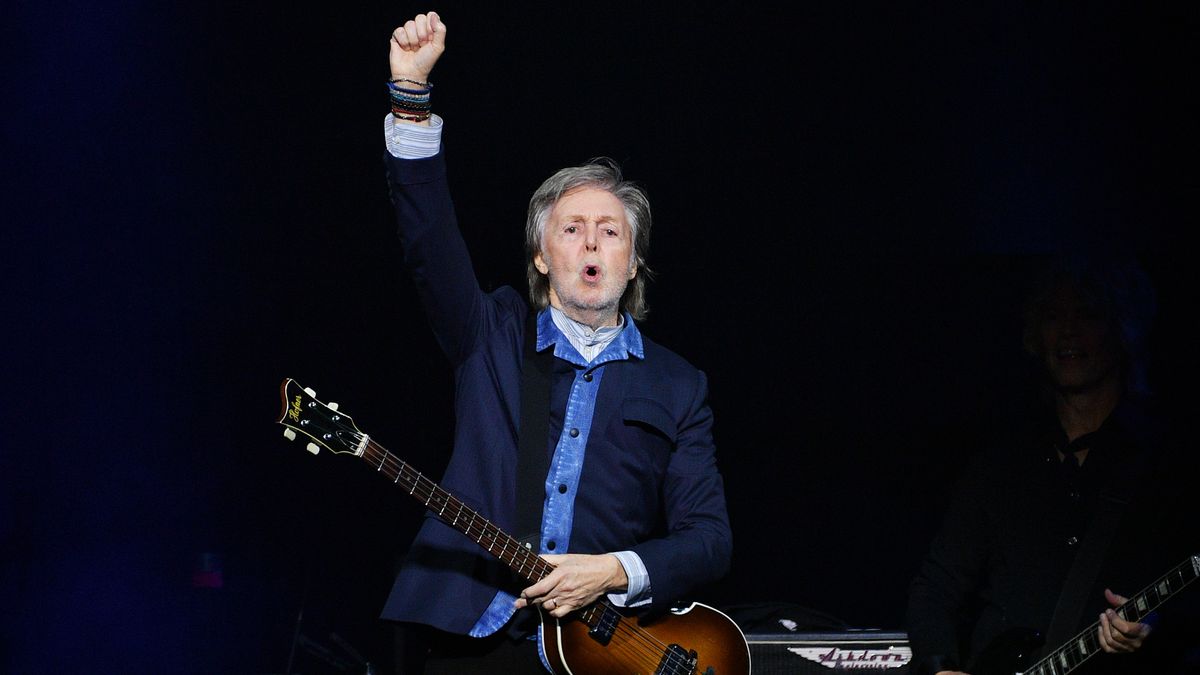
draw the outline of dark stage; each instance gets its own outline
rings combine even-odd
[[[1021,350],[1020,301],[1040,260],[1058,252],[1123,253],[1140,260],[1158,292],[1151,375],[1165,406],[1189,421],[1199,363],[1187,315],[1198,307],[1196,252],[1182,242],[1197,221],[1197,6],[1193,3],[761,3],[518,5],[491,3],[301,5],[273,3],[14,3],[5,22],[6,352],[0,506],[0,671],[233,673],[360,672],[359,659],[391,672],[392,630],[376,618],[423,509],[356,461],[323,453],[315,458],[281,437],[279,383],[290,376],[332,401],[388,449],[436,476],[451,444],[452,379],[400,264],[382,160],[388,30],[416,12],[437,9],[449,27],[448,51],[432,76],[459,217],[484,286],[524,285],[521,231],[529,195],[552,170],[605,154],[648,190],[655,214],[646,333],[706,371],[735,539],[733,571],[699,598],[716,607],[779,602],[846,627],[902,630],[907,586],[944,509],[948,485],[982,444],[1031,413],[1035,373]]]

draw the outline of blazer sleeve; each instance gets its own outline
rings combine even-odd
[[[475,274],[466,244],[459,229],[449,191],[444,153],[440,150],[437,155],[422,159],[401,159],[384,152],[391,201],[395,210],[399,237],[403,248],[405,267],[413,280],[439,345],[456,366],[481,343],[486,301]]]
[[[732,534],[729,522],[722,477],[717,468],[712,430],[713,414],[707,402],[707,381],[703,372],[693,369],[692,394],[674,422],[674,446],[667,467],[662,496],[666,530],[665,536],[640,543],[633,548],[645,563],[650,579],[653,610],[663,609],[674,601],[688,597],[699,586],[716,581],[727,573],[732,555]]]

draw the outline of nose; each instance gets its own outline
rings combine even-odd
[[[585,228],[585,234],[584,243],[587,250],[593,252],[597,250],[598,246],[598,226],[594,223]]]

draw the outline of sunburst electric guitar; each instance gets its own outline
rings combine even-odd
[[[733,620],[714,608],[696,602],[651,619],[641,618],[602,599],[560,620],[542,612],[539,632],[552,671],[558,675],[620,674],[673,675],[739,675],[751,672],[751,658],[745,636]],[[282,410],[278,422],[286,427],[283,434],[291,440],[306,436],[308,450],[315,454],[323,447],[337,454],[349,454],[358,457],[425,506],[442,521],[472,539],[531,584],[547,576],[554,568],[544,559],[360,431],[349,416],[339,411],[336,403],[321,403],[313,390],[304,388],[290,378],[281,383]]]

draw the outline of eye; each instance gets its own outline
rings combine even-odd
[[[615,229],[611,228],[606,228],[605,230],[605,234],[609,236],[617,236],[617,232]]]
[[[570,234],[575,234],[578,230],[578,225],[571,224],[564,227],[564,232]]]

